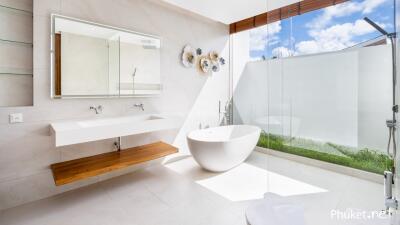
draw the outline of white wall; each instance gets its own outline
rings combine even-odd
[[[216,125],[218,117],[218,100],[226,101],[228,94],[229,65],[223,67],[221,71],[211,76],[204,76],[194,69],[183,68],[180,64],[179,56],[184,45],[188,43],[201,48],[206,52],[213,50],[222,51],[222,55],[228,60],[229,27],[174,8],[154,0],[102,0],[100,5],[99,0],[35,0],[34,5],[34,107],[4,108],[0,109],[0,209],[3,209],[46,197],[98,181],[122,172],[114,173],[59,187],[55,187],[49,165],[54,163],[113,150],[113,140],[107,140],[58,148],[54,147],[53,139],[49,134],[49,124],[54,121],[134,114],[143,113],[131,106],[135,103],[143,102],[147,113],[157,112],[182,113],[186,119],[183,128],[179,130],[140,135],[124,138],[123,147],[138,145],[161,140],[177,145],[182,153],[188,153],[185,136],[189,130],[198,127],[199,122]],[[163,43],[161,51],[161,75],[164,88],[161,96],[157,98],[113,99],[82,99],[56,100],[50,99],[50,54],[49,50],[50,24],[50,13],[55,13],[156,35],[162,37]],[[8,114],[19,112],[24,114],[25,123],[12,125],[8,124]],[[96,115],[89,109],[89,105],[104,105],[103,115]]]
[[[32,45],[28,44],[20,44],[0,41],[0,107],[9,106],[31,106],[33,103],[32,92],[33,94],[33,81],[32,77],[33,57]],[[28,43],[32,43],[33,35],[33,31],[32,27],[33,21],[31,12],[33,7],[32,4],[32,0],[20,0],[16,1],[6,0],[0,0],[1,5],[25,10],[30,12],[19,12],[12,10],[2,8],[0,12],[0,36],[3,39]]]
[[[331,142],[350,146],[367,147],[384,150],[387,139],[387,131],[385,125],[386,118],[390,118],[390,89],[391,85],[390,46],[376,46],[354,51],[346,51],[255,62],[249,62],[239,80],[234,95],[234,102],[236,109],[235,122],[256,124],[273,133],[310,139]]]

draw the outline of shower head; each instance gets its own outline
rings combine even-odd
[[[381,33],[386,36],[390,35],[389,34],[388,32],[384,30],[384,29],[374,22],[367,17],[365,17],[364,20],[372,26]]]

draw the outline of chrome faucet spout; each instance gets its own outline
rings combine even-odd
[[[143,111],[146,110],[144,108],[144,104],[142,103],[138,104],[134,104],[133,106],[139,108]]]
[[[101,105],[97,105],[99,106],[90,106],[89,110],[90,108],[90,110],[94,110],[96,114],[101,114],[103,109],[103,106]]]

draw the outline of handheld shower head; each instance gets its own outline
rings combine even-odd
[[[384,30],[384,29],[374,22],[367,17],[364,17],[364,20],[372,26],[381,33],[386,36],[390,35],[389,34],[388,32]]]

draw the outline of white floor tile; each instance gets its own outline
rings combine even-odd
[[[249,205],[261,200],[265,192],[277,194],[286,201],[304,205],[306,225],[348,225],[369,224],[378,225],[388,223],[384,220],[339,220],[331,218],[331,210],[344,210],[349,209],[373,211],[383,209],[382,185],[290,161],[256,152],[254,152],[245,163],[225,173],[212,173],[201,169],[193,159],[189,157],[164,166],[154,166],[125,175],[98,183],[53,197],[0,212],[0,224],[13,225],[115,225],[246,225],[245,211]]]

